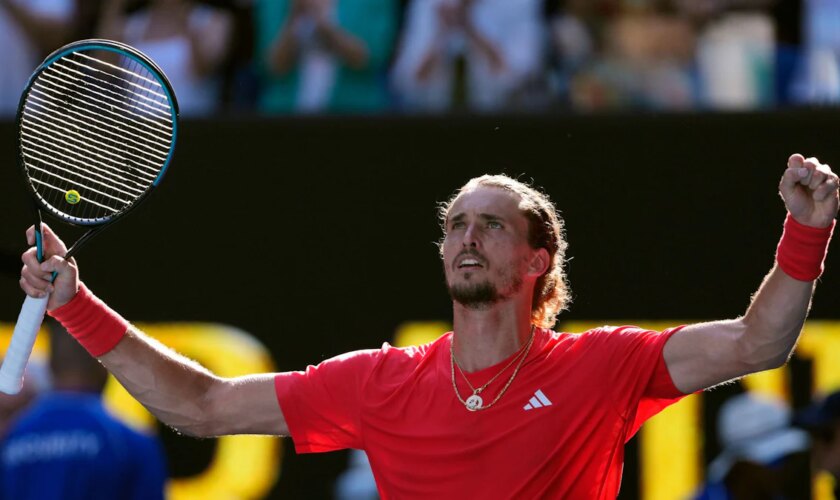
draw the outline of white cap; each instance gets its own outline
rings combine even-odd
[[[788,406],[781,401],[764,396],[758,396],[746,393],[731,398],[721,407],[718,417],[718,432],[723,451],[709,466],[708,479],[712,481],[722,481],[735,463],[743,460],[761,464],[768,464],[789,454],[806,450],[809,444],[807,432],[791,427],[791,412]]]

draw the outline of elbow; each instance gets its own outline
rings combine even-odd
[[[211,438],[219,435],[216,431],[216,427],[211,419],[207,418],[202,418],[199,414],[194,417],[184,418],[183,416],[179,417],[167,416],[161,416],[159,420],[172,429],[177,433],[186,436],[194,438]]]
[[[747,373],[753,373],[771,370],[779,368],[785,365],[789,359],[792,351],[787,351],[785,352],[771,355],[767,354],[763,355],[755,355],[751,358],[746,359]]]
[[[218,425],[210,412],[199,412],[189,418],[181,419],[176,420],[178,421],[164,422],[180,434],[194,438],[210,438],[219,436]]]
[[[762,363],[760,371],[770,370],[780,368],[784,366],[789,360],[793,352],[793,348],[773,357],[769,358]]]
[[[180,434],[195,438],[211,438],[225,434],[225,420],[223,416],[222,400],[219,395],[224,384],[223,380],[217,379],[198,392],[199,395],[193,397],[191,401],[182,401],[175,405],[176,411],[160,412],[155,412],[163,423]]]
[[[752,325],[742,319],[744,326],[741,330],[736,346],[737,357],[743,364],[745,373],[752,373],[776,369],[785,365],[792,355],[796,342],[791,342],[787,339],[795,339],[798,335],[780,334],[767,334],[767,326]]]

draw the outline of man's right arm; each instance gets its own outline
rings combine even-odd
[[[130,325],[125,333],[120,329],[118,342],[109,351],[96,355],[103,364],[135,398],[164,423],[187,435],[207,437],[231,434],[257,434],[288,435],[288,429],[277,399],[274,387],[274,374],[263,374],[231,378],[219,378],[195,362],[183,357]],[[43,229],[44,252],[48,258],[39,264],[34,247],[24,253],[21,286],[28,295],[36,297],[51,293],[47,309],[54,313],[61,307],[67,305],[80,293],[81,287],[75,262],[61,258],[67,251],[65,244],[45,225]],[[34,243],[34,231],[31,227],[26,236],[30,245]],[[56,279],[50,284],[50,276],[56,271]]]
[[[126,389],[133,396],[162,422],[187,435],[198,437],[209,437],[233,434],[255,434],[288,435],[288,429],[277,399],[274,386],[274,374],[257,374],[233,378],[220,378],[195,362],[182,356],[132,326],[114,349],[98,358]]]

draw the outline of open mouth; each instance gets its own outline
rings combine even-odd
[[[479,260],[473,257],[467,257],[462,259],[457,263],[456,268],[460,270],[461,269],[471,270],[472,269],[479,269],[484,267]]]

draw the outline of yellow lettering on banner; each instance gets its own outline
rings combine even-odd
[[[206,470],[194,477],[170,479],[167,485],[167,498],[171,500],[256,499],[264,497],[276,482],[281,464],[281,442],[278,438],[259,436],[226,436],[218,439],[214,457]],[[137,325],[146,333],[189,358],[194,359],[221,377],[229,377],[253,373],[274,371],[273,363],[267,350],[252,336],[238,329],[215,324],[185,323],[181,324],[155,324]],[[131,397],[113,377],[109,377],[103,396],[106,407],[119,418],[136,428],[154,433],[155,419]],[[33,359],[46,359],[49,352],[45,336],[40,334],[33,350]],[[8,345],[13,325],[0,323],[0,346],[4,352]]]

